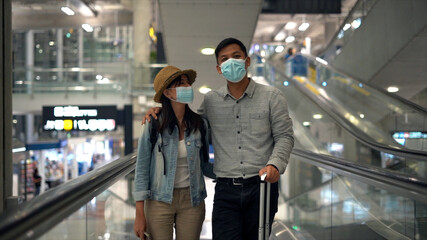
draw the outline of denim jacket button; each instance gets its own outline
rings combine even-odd
[[[188,140],[187,145],[191,145],[191,142],[189,141]]]

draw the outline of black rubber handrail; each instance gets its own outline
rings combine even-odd
[[[344,176],[349,177],[380,188],[391,191],[408,198],[427,203],[427,179],[398,172],[392,171],[382,168],[366,164],[351,162],[335,157],[328,155],[314,153],[299,149],[293,149],[292,154],[301,158],[301,160],[313,165],[329,170]]]
[[[50,190],[28,202],[22,204],[15,209],[11,209],[7,211],[0,216],[0,239],[33,239],[39,237],[59,223],[65,218],[73,213],[88,202],[94,197],[101,193],[121,178],[134,170],[136,162],[136,154],[131,154],[88,173]],[[425,179],[417,178],[394,172],[392,173],[382,169],[378,169],[371,166],[358,163],[353,163],[340,159],[326,155],[316,154],[298,149],[294,149],[292,154],[301,157],[304,161],[311,162],[318,166],[331,170],[339,174],[360,180],[364,182],[400,193],[402,196],[406,196],[419,201],[427,202],[426,190],[427,182]]]
[[[50,190],[20,205],[15,209],[10,209],[4,212],[0,217],[0,239],[4,240],[11,239],[34,239],[40,236],[56,225],[83,206],[93,198],[101,193],[121,178],[134,170],[136,162],[136,154],[131,154],[126,156],[85,174]]]

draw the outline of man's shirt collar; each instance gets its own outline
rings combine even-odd
[[[247,95],[248,97],[252,98],[253,94],[255,90],[256,84],[253,80],[249,78],[249,83],[244,93],[243,92],[243,96]],[[227,83],[225,86],[220,89],[219,90],[219,91],[221,95],[224,99],[228,96],[233,97],[230,93],[228,89]]]

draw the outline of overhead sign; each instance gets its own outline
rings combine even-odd
[[[71,106],[43,106],[43,129],[47,131],[70,131],[74,130],[79,131],[112,131],[116,129],[117,107],[112,105],[104,106]]]

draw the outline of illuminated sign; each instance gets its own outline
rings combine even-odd
[[[69,131],[73,130],[82,131],[112,131],[116,129],[117,110],[116,106],[43,106],[43,129],[47,131]]]
[[[416,131],[418,132],[396,132],[392,135],[394,139],[427,139],[427,134],[426,132],[422,132]]]

